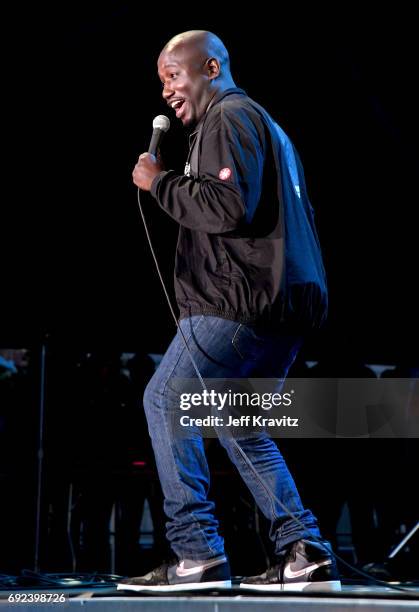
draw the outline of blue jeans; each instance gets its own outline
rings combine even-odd
[[[204,560],[224,553],[224,542],[218,531],[218,522],[214,515],[214,503],[207,499],[210,477],[202,436],[174,436],[171,424],[174,411],[179,415],[179,397],[171,384],[172,378],[196,378],[196,374],[181,336],[178,331],[146,389],[144,397],[144,405],[159,475],[165,499],[164,507],[167,518],[167,537],[173,550],[179,558]],[[301,345],[301,339],[294,336],[284,335],[274,337],[256,332],[253,328],[233,321],[211,316],[193,316],[180,321],[180,325],[203,378],[246,378],[251,377],[284,378]],[[270,536],[277,552],[290,543],[311,534],[320,536],[316,520],[310,510],[304,509],[292,477],[276,445],[267,434],[249,434],[248,438],[239,438],[239,444],[270,489],[266,491],[232,442],[232,437],[219,435],[219,439],[253,495],[258,506],[271,523]],[[275,499],[272,493],[284,503],[303,524],[305,528],[287,515]]]

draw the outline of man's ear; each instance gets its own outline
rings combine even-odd
[[[209,58],[207,61],[207,70],[209,78],[212,79],[216,78],[220,75],[221,69],[219,61],[215,58]]]

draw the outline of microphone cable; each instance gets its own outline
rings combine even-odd
[[[179,331],[190,359],[201,385],[204,391],[208,391],[198,367],[183,331],[180,326],[173,308],[160,268],[154,249],[145,216],[142,208],[140,194],[140,188],[137,186],[137,200],[140,213],[149,246],[155,265],[158,276],[172,316]],[[346,561],[326,546],[322,540],[316,536],[310,534],[310,538],[316,542],[337,560],[349,569],[362,577],[374,582],[378,585],[393,589],[404,593],[416,599],[410,590],[379,579],[355,567]],[[250,459],[237,442],[234,437],[230,433],[233,444],[268,495],[272,496],[286,514],[306,531],[306,526],[294,514],[271,490],[262,477],[254,467]]]

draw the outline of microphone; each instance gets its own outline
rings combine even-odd
[[[167,132],[170,127],[170,120],[165,115],[159,115],[154,118],[153,123],[153,131],[149,147],[148,152],[156,156],[158,148],[160,144],[165,132]]]

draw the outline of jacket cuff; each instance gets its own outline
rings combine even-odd
[[[169,172],[167,171],[162,171],[157,175],[155,176],[150,187],[150,192],[152,196],[156,199],[157,199],[157,190],[159,181]]]

